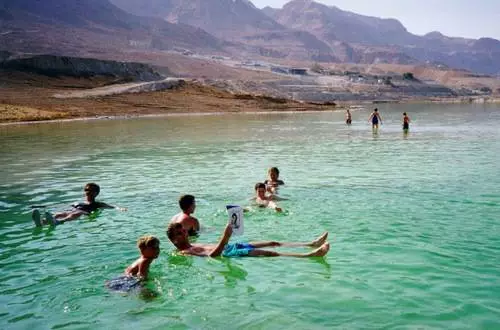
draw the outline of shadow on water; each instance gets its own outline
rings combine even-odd
[[[226,266],[227,270],[221,270],[216,272],[222,275],[225,279],[225,286],[233,288],[237,286],[238,281],[246,281],[247,274],[249,273],[242,268],[237,266],[234,262],[235,261],[228,258],[221,258],[217,259],[220,263]]]

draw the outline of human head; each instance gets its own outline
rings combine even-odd
[[[137,246],[139,249],[143,257],[149,259],[153,259],[157,258],[160,252],[160,243],[159,239],[153,236],[149,235],[140,238],[137,242]]]
[[[268,171],[268,177],[273,181],[274,181],[278,180],[279,176],[279,169],[276,167],[270,167]]]
[[[100,190],[100,186],[94,183],[87,183],[84,188],[85,195],[90,198],[93,199],[99,194]]]
[[[179,205],[183,212],[185,213],[189,213],[189,214],[194,212],[196,206],[195,201],[195,197],[192,195],[184,195],[179,198]]]
[[[378,112],[378,108],[375,108],[374,111],[377,112]]]
[[[405,116],[407,116],[407,113],[405,112],[402,114]]]
[[[266,189],[266,185],[263,183],[257,183],[255,186],[256,195],[260,198],[263,199],[265,198]]]
[[[173,222],[168,225],[167,230],[167,236],[172,243],[177,247],[181,246],[185,243],[188,242],[188,234],[181,223]]]

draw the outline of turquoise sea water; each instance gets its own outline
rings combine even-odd
[[[0,329],[186,329],[383,329],[500,329],[500,107],[468,106],[393,105],[380,108],[384,124],[375,136],[367,121],[369,110],[353,111],[354,125],[346,127],[343,112],[251,115],[191,116],[42,124],[0,127]],[[208,259],[177,256],[164,233],[168,219],[178,211],[177,198],[187,192],[198,197],[196,215],[207,228],[198,242],[216,241],[228,219],[223,206],[230,203],[246,204],[255,182],[264,180],[269,166],[278,166],[286,185],[281,191],[285,214],[279,215],[269,210],[256,210],[246,215],[244,240],[308,241],[326,230],[330,232],[331,252],[324,258],[297,259],[283,258]],[[157,235],[162,241],[162,253],[152,266],[148,286],[158,297],[109,293],[103,282],[121,274],[126,266],[138,256],[134,241],[146,232]],[[100,200],[129,208],[128,212],[106,210],[94,217],[48,229],[34,229],[30,218],[31,205],[46,205],[50,211],[60,210],[81,199],[83,184],[92,181],[101,184]],[[401,133],[401,112],[407,111],[413,121],[409,135]]]

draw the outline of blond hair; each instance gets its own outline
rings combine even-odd
[[[160,243],[159,239],[154,236],[148,235],[147,235],[138,239],[137,243],[137,247],[142,250],[142,249],[149,248],[158,248],[160,244]]]

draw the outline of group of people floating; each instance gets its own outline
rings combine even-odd
[[[218,242],[209,244],[193,243],[191,238],[199,236],[201,227],[200,221],[192,215],[196,208],[196,201],[194,195],[182,195],[179,200],[179,205],[181,212],[173,216],[168,224],[166,232],[168,238],[181,255],[205,257],[276,257],[280,256],[297,257],[322,257],[328,253],[330,246],[327,240],[328,232],[324,233],[316,239],[310,242],[295,243],[289,242],[266,241],[245,243],[243,242],[229,243],[233,230],[231,223],[227,224]],[[107,282],[107,286],[111,289],[121,291],[128,291],[138,285],[147,278],[150,265],[160,255],[160,240],[154,236],[149,235],[138,238],[137,245],[141,256],[125,269],[124,275]],[[94,183],[89,183],[84,186],[85,202],[73,204],[71,210],[57,213],[44,212],[44,218],[37,207],[32,212],[32,219],[36,227],[41,227],[45,225],[54,226],[78,219],[82,216],[91,214],[99,209],[116,209],[124,212],[128,209],[97,201],[96,198],[100,191],[100,187]],[[277,212],[284,211],[276,202],[283,199],[278,196],[278,188],[283,185],[285,181],[279,180],[279,168],[273,167],[268,170],[268,178],[264,182],[260,182],[254,185],[255,195],[251,200],[254,206],[273,209]],[[314,248],[314,250],[306,253],[280,252],[263,248],[275,248],[277,247],[305,247]],[[245,207],[244,212],[250,211],[252,207]]]
[[[372,125],[372,130],[377,133],[379,126],[379,124],[382,124],[382,119],[380,114],[378,110],[378,108],[375,108],[373,112],[371,114],[368,120]],[[402,121],[403,131],[408,134],[409,129],[410,119],[406,112],[404,112],[403,115]],[[349,109],[348,110],[347,108],[345,118],[346,116],[346,124],[351,126],[352,122],[352,115]]]

